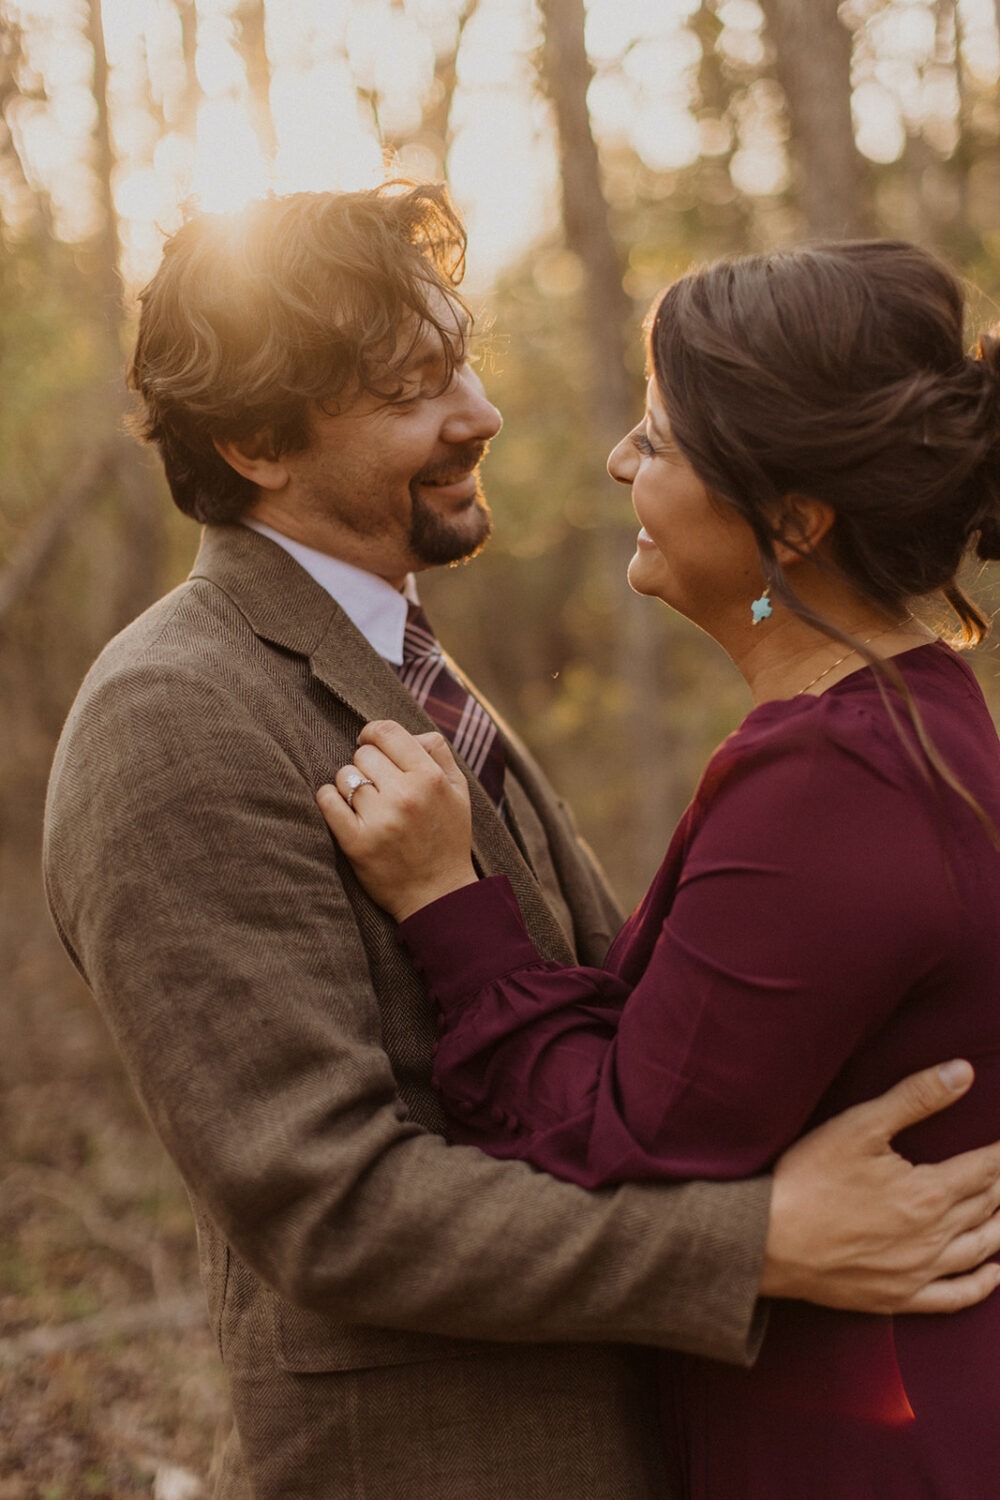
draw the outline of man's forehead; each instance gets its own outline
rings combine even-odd
[[[472,329],[472,319],[460,301],[451,299],[435,289],[426,299],[427,317],[414,310],[408,312],[397,332],[392,352],[369,365],[368,380],[362,379],[351,389],[328,401],[319,401],[311,421],[343,417],[366,419],[401,394],[402,386],[428,370],[434,378],[441,378],[445,369],[463,363]]]
[[[413,313],[400,333],[395,358],[402,360],[402,368],[414,369],[441,359],[443,339],[447,340],[458,355],[463,351],[471,331],[471,321],[469,315],[461,305],[450,301],[439,293],[429,301],[429,310],[435,323]]]

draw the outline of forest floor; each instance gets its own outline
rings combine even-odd
[[[193,1222],[183,1188],[138,1107],[96,1010],[59,948],[38,901],[12,901],[0,924],[5,1042],[0,1055],[0,1500],[117,1500],[142,1495],[158,1500],[200,1500],[210,1493],[209,1474],[229,1425],[225,1382],[198,1281]]]

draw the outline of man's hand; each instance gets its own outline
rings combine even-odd
[[[973,1071],[969,1063],[956,1061],[913,1075],[882,1096],[837,1116],[797,1142],[778,1162],[775,1172],[770,1224],[761,1284],[762,1295],[800,1299],[838,1308],[874,1312],[952,1312],[981,1301],[1000,1283],[1000,1266],[985,1260],[1000,1250],[1000,1142],[935,1165],[911,1165],[891,1149],[890,1141],[899,1131],[956,1102],[972,1084]]]

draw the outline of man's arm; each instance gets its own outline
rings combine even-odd
[[[124,684],[110,682],[78,712],[57,763],[48,830],[48,887],[65,936],[100,997],[144,1102],[193,1190],[244,1258],[281,1296],[350,1322],[475,1338],[610,1340],[668,1344],[735,1361],[753,1355],[755,1304],[767,1225],[768,1182],[633,1186],[591,1196],[515,1163],[497,1162],[420,1130],[403,1111],[384,1049],[365,951],[308,783],[256,709],[204,679],[170,680],[161,662],[149,661]],[[790,1294],[809,1276],[816,1243],[845,1246],[828,1256],[809,1294],[841,1305],[872,1306],[872,1297],[851,1299],[872,1225],[847,1244],[840,1224],[852,1207],[822,1216],[837,1194],[807,1171],[784,1181],[766,1290]],[[939,1273],[940,1255],[907,1246],[882,1252],[881,1276],[897,1257],[910,1291]],[[934,1208],[918,1195],[902,1215],[926,1247]],[[877,1219],[879,1186],[863,1151],[858,1168]]]
[[[775,1170],[769,1229],[760,1285],[762,1295],[796,1298],[835,1307],[874,1312],[952,1312],[982,1300],[1000,1283],[1000,1266],[986,1259],[1000,1250],[1000,1143],[932,1165],[913,1165],[890,1149],[891,1138],[904,1129],[956,1102],[972,1084],[973,1070],[967,1062],[956,1061],[911,1076],[879,1098],[846,1111],[802,1138],[781,1157]]]
[[[148,1113],[194,1195],[247,1265],[284,1299],[350,1324],[479,1339],[619,1341],[670,1344],[738,1361],[753,1352],[757,1284],[766,1229],[768,1182],[628,1188],[593,1196],[518,1164],[497,1162],[420,1128],[404,1109],[383,1043],[384,1016],[371,983],[374,968],[400,1017],[400,997],[411,992],[417,1037],[398,1040],[404,1064],[418,1071],[433,1035],[430,1020],[386,919],[347,891],[295,738],[300,731],[281,692],[259,703],[238,650],[223,671],[206,672],[194,652],[179,666],[154,644],[137,658],[105,661],[74,711],[54,767],[46,839],[46,885],[63,938],[98,997]]]

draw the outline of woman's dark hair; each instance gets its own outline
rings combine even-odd
[[[771,593],[795,614],[856,651],[875,668],[889,713],[924,773],[931,769],[971,806],[999,846],[997,830],[931,744],[899,669],[813,611],[796,595],[775,553],[782,499],[803,494],[826,502],[835,514],[830,536],[833,564],[862,597],[894,619],[905,616],[912,602],[940,592],[958,615],[964,645],[980,641],[988,622],[959,586],[958,571],[970,551],[983,560],[1000,558],[1000,344],[994,332],[983,333],[974,355],[965,354],[963,289],[953,273],[935,257],[907,242],[880,240],[822,244],[719,262],[682,277],[663,294],[649,324],[649,358],[677,445],[716,500],[737,509],[753,529]],[[901,694],[912,734],[905,733],[886,688],[890,685]]]
[[[233,215],[195,214],[166,244],[160,269],[140,296],[141,317],[128,383],[143,402],[134,430],[159,448],[173,498],[182,511],[204,522],[237,520],[255,496],[254,486],[219,456],[214,441],[251,441],[272,457],[307,447],[310,409],[367,392],[390,400],[400,392],[399,372],[420,332],[433,327],[441,342],[446,383],[465,353],[461,331],[470,321],[457,290],[464,269],[465,231],[443,185],[395,183],[356,193],[303,193],[266,198]]]
[[[945,265],[912,243],[883,240],[823,244],[720,262],[692,272],[667,289],[655,310],[649,331],[650,358],[675,440],[711,493],[744,515],[756,535],[765,576],[776,598],[813,623],[826,628],[795,596],[774,553],[774,517],[782,497],[798,493],[824,500],[836,514],[830,535],[835,564],[861,595],[895,618],[916,599],[941,591],[957,613],[965,642],[979,641],[987,623],[956,581],[961,564],[971,547],[984,559],[1000,557],[1000,346],[994,334],[983,334],[976,356],[965,355],[963,288]]]

